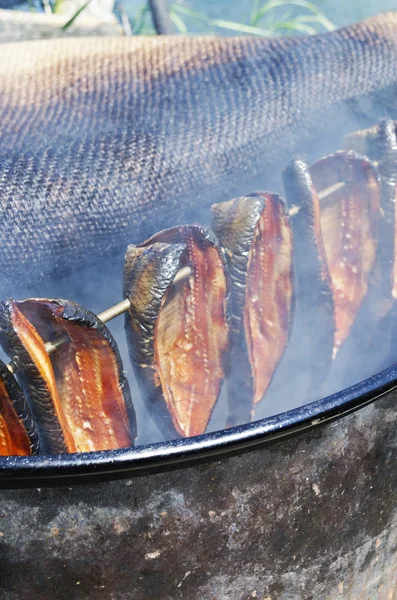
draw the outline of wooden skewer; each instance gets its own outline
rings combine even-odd
[[[318,197],[319,201],[323,201],[334,193],[345,187],[346,184],[343,182],[338,182],[322,190],[318,193]],[[300,207],[295,205],[294,205],[289,209],[289,216],[292,217],[299,213]]]
[[[98,319],[104,323],[105,323],[115,318],[128,311],[130,307],[130,302],[127,298],[120,302],[106,309],[97,315]],[[44,346],[48,354],[51,354],[68,341],[68,337],[64,335],[53,341],[46,342]],[[339,182],[319,192],[318,196],[319,200],[323,200],[345,186],[345,182]],[[177,283],[189,277],[191,273],[191,267],[185,266],[178,271],[174,279],[173,284]],[[6,365],[9,371],[14,375],[18,369],[17,365],[12,361]],[[299,211],[300,207],[296,206],[292,206],[289,211],[289,216],[295,216]]]
[[[323,200],[337,191],[338,191],[344,187],[345,187],[345,183],[343,182],[338,182],[322,190],[318,193],[318,197],[321,202]]]
[[[126,299],[110,307],[105,310],[97,315],[98,319],[104,323],[105,323],[128,311],[130,307],[130,301]],[[67,342],[68,338],[66,335],[61,337],[51,342],[46,342],[44,345],[46,350],[48,354],[50,354]]]
[[[130,300],[126,299],[108,308],[102,312],[97,315],[98,319],[104,323],[105,323],[128,311],[130,304]],[[68,337],[65,335],[60,337],[53,341],[46,342],[44,346],[48,354],[52,353],[68,341]],[[17,365],[12,361],[6,365],[9,371],[14,375],[18,369]]]
[[[128,311],[130,307],[130,302],[127,298],[106,309],[97,315],[97,317],[101,322],[105,323],[115,318]],[[68,341],[68,337],[64,335],[53,341],[46,342],[44,346],[48,354],[51,354]],[[177,283],[189,277],[192,271],[190,267],[185,266],[178,271],[174,279],[173,284]],[[11,362],[6,365],[9,371],[14,375],[18,369],[17,365],[13,362]]]
[[[99,320],[105,323],[115,318],[128,311],[130,307],[130,301],[127,299],[125,299],[120,302],[110,307],[97,315]]]
[[[106,309],[97,315],[98,319],[104,323],[105,323],[115,318],[128,311],[130,307],[130,303],[128,299],[125,299],[120,302]],[[44,345],[48,354],[51,354],[68,341],[66,334],[53,341],[46,342]],[[319,192],[318,196],[319,200],[323,200],[345,186],[345,182],[339,182]],[[173,283],[178,283],[191,275],[191,267],[185,266],[178,271],[174,279]],[[18,369],[17,365],[13,362],[11,362],[6,365],[9,371],[14,375]],[[296,206],[292,206],[289,211],[289,216],[295,216],[299,211],[300,207]]]

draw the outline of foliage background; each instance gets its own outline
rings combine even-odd
[[[256,0],[178,0],[170,2],[171,12],[178,28],[185,32],[198,33],[215,31],[219,34],[229,35],[233,33],[256,33],[249,28],[254,27],[258,29],[257,34],[286,34],[313,33],[330,29],[331,23],[336,27],[341,27],[379,13],[391,10],[397,10],[397,0],[322,0],[287,2],[280,0],[272,0],[268,1]],[[124,8],[132,23],[139,19],[145,8],[141,0],[123,0],[125,4]],[[144,22],[143,31],[147,33],[151,31],[150,18]]]
[[[170,13],[176,30],[184,34],[213,33],[220,35],[245,34],[262,35],[282,35],[313,34],[349,24],[378,13],[390,10],[397,10],[397,0],[218,0],[169,0]],[[0,8],[16,8],[31,11],[60,12],[68,15],[65,25],[66,30],[81,13],[105,14],[112,10],[113,4],[116,16],[123,25],[126,34],[155,34],[147,1],[143,0],[0,0]]]

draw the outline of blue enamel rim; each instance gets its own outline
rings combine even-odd
[[[39,480],[52,482],[70,480],[78,481],[106,478],[111,478],[179,467],[188,463],[256,447],[261,445],[320,425],[348,414],[374,401],[397,387],[397,365],[393,365],[381,372],[347,389],[301,407],[293,409],[275,416],[244,425],[191,438],[140,446],[128,449],[77,454],[28,457],[0,457],[0,485],[18,481],[35,484]]]

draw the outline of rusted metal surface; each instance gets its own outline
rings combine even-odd
[[[199,465],[123,480],[68,487],[0,491],[0,598],[10,600],[47,598],[61,600],[93,598],[97,599],[172,600],[183,597],[192,600],[247,600],[251,598],[297,600],[394,599],[397,593],[397,414],[395,408],[396,392],[390,392],[387,396],[347,417],[256,450]]]

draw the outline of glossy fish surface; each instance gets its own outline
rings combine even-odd
[[[213,228],[226,252],[231,284],[230,302],[231,322],[231,350],[228,385],[229,409],[229,424],[235,424],[249,421],[253,416],[255,407],[264,397],[287,344],[290,330],[293,300],[292,232],[284,203],[278,195],[267,193],[258,193],[212,206]]]
[[[328,189],[327,197],[320,201],[320,214],[321,232],[329,271],[334,302],[335,319],[334,356],[344,343],[357,316],[363,301],[367,294],[371,276],[375,263],[378,244],[378,224],[380,212],[380,188],[377,174],[371,162],[353,153],[339,152],[315,163],[310,169],[313,185],[319,195]]]
[[[135,418],[130,396],[128,383],[124,376],[118,351],[112,336],[95,315],[73,303],[61,300],[31,299],[20,302],[10,300],[3,302],[0,314],[1,325],[0,334],[1,343],[18,368],[18,377],[31,405],[38,427],[42,451],[46,453],[80,452],[132,446],[135,435]],[[49,355],[44,345],[46,341],[60,341],[55,351]]]
[[[346,136],[345,143],[346,147],[368,157],[376,166],[376,170],[379,177],[381,213],[379,219],[378,236],[379,242],[378,249],[380,285],[380,293],[383,300],[397,300],[397,212],[396,208],[397,192],[397,148],[396,121],[382,119],[379,124],[369,129],[358,131]]]
[[[126,317],[126,329],[131,360],[141,388],[144,401],[165,436],[173,435],[188,436],[197,435],[205,431],[220,392],[221,385],[225,376],[225,356],[228,345],[228,328],[226,308],[228,286],[224,260],[218,243],[212,232],[207,228],[196,226],[185,226],[162,231],[139,246],[130,246],[126,256],[124,280],[124,294],[130,301],[131,307]]]
[[[25,399],[21,390],[13,376],[9,371],[4,363],[0,361],[0,456],[27,456],[38,453],[38,437],[36,427],[33,421],[30,409]]]

